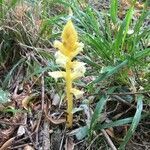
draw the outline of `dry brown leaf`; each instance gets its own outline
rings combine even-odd
[[[24,109],[28,110],[28,105],[30,100],[30,96],[26,96],[22,101],[22,105]]]
[[[28,145],[24,147],[24,150],[34,150],[34,148]]]
[[[10,145],[11,147],[12,142],[14,141],[15,137],[14,137],[10,139],[5,142],[0,149],[1,150],[7,150]]]
[[[22,21],[24,16],[25,16],[25,15],[29,10],[29,6],[28,6],[24,4],[25,5],[18,5],[15,9],[15,16],[18,20]]]
[[[28,108],[29,102],[37,96],[37,94],[33,94],[26,96],[22,101],[22,107],[27,110],[28,110]]]
[[[54,124],[60,124],[66,122],[66,119],[54,119],[50,116],[46,114],[46,118],[51,122]]]
[[[105,130],[110,137],[114,138],[115,137],[113,128],[109,128]]]
[[[57,106],[58,106],[61,100],[60,96],[57,94],[56,93],[53,97],[52,105]]]
[[[121,0],[121,5],[124,4],[122,5],[126,5],[130,7],[132,4],[132,0]],[[139,2],[136,2],[135,4],[135,8],[139,9],[143,9],[144,8],[144,4]]]
[[[54,124],[60,124],[66,122],[66,119],[62,118],[64,119],[58,118],[60,119],[52,119],[54,118],[50,115],[48,115],[48,110],[50,106],[51,108],[51,104],[48,104],[48,102],[45,106],[44,112],[47,120],[53,123]]]
[[[69,138],[66,138],[65,150],[73,150],[75,145],[75,143],[74,143],[72,138],[71,137],[67,137]]]
[[[119,17],[122,18],[125,16],[126,12],[132,5],[132,1],[130,0],[121,0],[120,2]],[[140,12],[138,12],[144,8],[144,4],[139,2],[136,2],[134,6],[136,11],[138,11],[134,14],[137,18],[138,17],[142,14]]]
[[[13,132],[14,132],[15,128],[16,127],[12,126],[10,127],[9,128],[9,129],[4,130],[1,132],[0,133],[0,134],[2,138],[0,140],[0,147],[1,145],[2,144],[9,139]]]
[[[19,126],[17,133],[18,136],[20,136],[24,134],[25,134],[25,130],[24,126],[20,125],[22,126]]]

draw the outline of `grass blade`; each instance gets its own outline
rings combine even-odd
[[[110,15],[112,20],[115,25],[117,21],[117,17],[118,5],[118,0],[112,0],[111,2],[110,11]]]
[[[97,104],[93,114],[92,117],[89,131],[89,135],[91,138],[92,131],[92,129],[93,131],[95,127],[97,122],[98,122],[99,119],[101,115],[101,113],[106,103],[109,96],[104,94],[103,96],[102,94],[102,96]],[[116,89],[116,88],[117,87],[113,87],[111,88],[106,92],[110,94]]]
[[[99,118],[104,107],[108,98],[108,96],[104,95],[102,97],[97,104],[94,112],[92,116],[90,127],[89,131],[89,135],[91,138],[92,130],[94,129],[95,125],[97,122],[98,118]]]
[[[120,56],[120,47],[121,45],[121,50],[122,50],[126,35],[128,31],[130,23],[131,22],[134,10],[134,9],[133,5],[128,11],[126,16],[124,20],[121,25],[118,33],[114,44],[114,48],[113,48],[115,52],[116,55],[119,56]]]
[[[95,129],[98,130],[109,128],[119,126],[121,126],[132,122],[133,118],[134,117],[132,117],[128,118],[122,119],[108,123],[105,123],[101,125],[96,126]]]
[[[121,144],[119,148],[119,150],[121,150],[125,149],[125,146],[128,142],[132,136],[136,129],[140,121],[141,117],[141,115],[143,107],[143,101],[142,103],[143,96],[140,95],[138,98],[137,107],[137,109],[131,125],[131,126],[126,135],[123,142]]]
[[[21,58],[13,67],[9,72],[5,78],[5,80],[3,82],[3,87],[1,88],[5,89],[8,85],[8,82],[11,80],[13,72],[15,71],[15,69],[25,61],[25,58]]]
[[[100,82],[105,79],[117,72],[120,71],[118,70],[127,65],[128,61],[129,60],[126,60],[124,61],[120,64],[113,68],[107,72],[104,73],[95,79],[92,83],[96,83]]]

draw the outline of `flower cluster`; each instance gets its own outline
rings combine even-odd
[[[54,43],[54,47],[60,50],[55,53],[56,63],[60,65],[60,67],[64,68],[66,70],[64,71],[59,71],[49,72],[49,75],[57,80],[59,78],[64,78],[66,82],[66,89],[67,107],[67,115],[68,113],[67,120],[67,126],[70,127],[72,126],[73,114],[72,115],[73,103],[73,95],[74,95],[76,99],[82,97],[83,93],[84,92],[72,87],[73,85],[73,80],[78,79],[78,78],[83,76],[86,70],[85,67],[85,63],[77,61],[75,61],[71,60],[83,50],[83,43],[79,43],[78,40],[78,35],[73,24],[71,20],[69,20],[65,26],[62,33],[61,37],[62,41],[61,42],[56,40]]]

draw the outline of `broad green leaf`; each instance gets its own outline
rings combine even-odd
[[[125,125],[131,123],[133,119],[133,117],[131,117],[129,118],[122,119],[115,121],[113,121],[109,123],[99,124],[101,125],[96,125],[95,130],[99,130],[113,127]]]
[[[139,95],[137,98],[138,102],[137,100],[137,109],[135,115],[134,115],[132,123],[125,137],[124,138],[124,139],[119,148],[119,150],[124,150],[125,148],[125,146],[133,135],[139,123],[141,118],[141,114],[143,109],[143,101],[142,103],[143,96]]]
[[[87,126],[81,127],[77,129],[76,128],[75,135],[78,140],[82,140],[84,138],[88,135],[88,127]]]
[[[104,95],[102,97],[97,104],[93,114],[92,117],[89,131],[89,136],[91,136],[92,132],[92,131],[94,128],[97,122],[100,117],[102,110],[103,110],[108,98],[108,96]]]

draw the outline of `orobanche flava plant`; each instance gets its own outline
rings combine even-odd
[[[79,43],[78,40],[78,35],[72,22],[71,19],[70,19],[64,27],[61,37],[61,42],[56,40],[54,43],[54,47],[60,50],[55,53],[56,63],[60,65],[60,67],[64,68],[66,70],[64,71],[59,71],[49,72],[49,75],[57,80],[59,78],[64,78],[66,82],[66,91],[67,109],[67,127],[72,127],[73,117],[73,112],[72,114],[73,106],[73,95],[74,95],[76,99],[82,97],[83,93],[83,91],[81,91],[75,88],[73,88],[73,81],[78,78],[83,76],[86,70],[85,67],[85,63],[74,60],[73,62],[73,58],[79,54],[83,49],[83,43]]]

